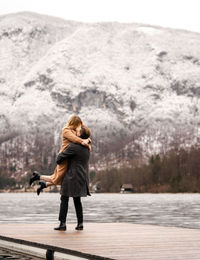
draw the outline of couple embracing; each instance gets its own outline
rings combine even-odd
[[[82,208],[81,197],[86,197],[87,195],[91,195],[89,191],[89,184],[88,167],[91,148],[90,144],[91,140],[90,139],[91,133],[90,129],[83,124],[81,119],[77,116],[72,116],[68,122],[62,130],[62,146],[57,157],[57,165],[53,174],[49,176],[47,175],[42,175],[36,171],[31,175],[30,180],[30,186],[34,181],[40,180],[39,182],[40,186],[37,190],[38,196],[42,190],[50,186],[55,185],[61,185],[61,201],[60,206],[59,219],[60,223],[58,227],[54,228],[55,230],[59,230],[66,231],[66,221],[68,209],[68,205],[69,197],[73,197],[74,204],[76,212],[77,219],[77,223],[76,230],[83,230],[83,212]]]

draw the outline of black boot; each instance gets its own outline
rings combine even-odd
[[[37,195],[39,195],[41,191],[45,188],[47,188],[46,182],[45,181],[41,181],[39,182],[40,186],[37,190]]]
[[[29,180],[30,187],[32,183],[37,180],[40,180],[40,174],[37,172],[35,170],[30,178],[30,182]]]
[[[77,230],[83,230],[83,223],[81,223],[77,224],[78,225],[74,228]]]
[[[54,230],[66,231],[66,222],[63,222],[61,221],[59,226],[54,228]]]

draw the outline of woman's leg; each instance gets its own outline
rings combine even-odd
[[[48,187],[56,185],[55,184],[48,182],[46,182],[46,186]]]
[[[54,185],[51,179],[50,176],[44,175],[40,175],[40,180],[43,180],[49,183],[52,183],[52,185]],[[50,184],[49,186],[51,186]]]
[[[35,170],[30,178],[29,182],[30,186],[31,186],[33,182],[40,180],[47,182],[48,182],[48,186],[54,185],[52,181],[50,176],[46,175],[39,175],[41,174],[36,171]]]
[[[83,211],[82,207],[81,198],[79,197],[73,197],[74,203],[75,208],[76,212],[77,219],[78,225],[83,223]]]
[[[40,185],[38,189],[37,190],[37,194],[39,195],[41,191],[44,191],[42,190],[50,186],[53,186],[55,184],[51,183],[47,182],[47,184],[45,181],[41,180],[40,182],[39,180],[39,185]]]

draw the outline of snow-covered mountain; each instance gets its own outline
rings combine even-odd
[[[200,128],[200,34],[182,30],[178,30],[140,24],[110,23],[99,23],[89,24],[65,20],[33,13],[25,12],[0,16],[0,122],[1,160],[8,158],[16,164],[15,154],[17,148],[21,153],[17,160],[22,162],[18,170],[23,170],[26,155],[30,155],[31,165],[35,163],[34,155],[38,147],[35,143],[39,140],[48,146],[51,151],[42,150],[43,153],[47,152],[50,160],[52,153],[57,152],[60,145],[60,139],[61,129],[71,114],[78,114],[93,131],[93,166],[98,167],[109,163],[117,164],[152,153],[166,150],[175,145],[189,145],[199,142]]]

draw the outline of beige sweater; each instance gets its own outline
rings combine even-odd
[[[83,140],[81,138],[76,136],[76,131],[72,129],[65,127],[62,130],[62,145],[60,150],[59,153],[62,152],[69,146],[70,142],[79,143],[81,144]],[[67,170],[67,168],[68,164],[67,159],[60,164],[56,166],[54,173],[50,176],[51,180],[52,181],[54,185],[61,185],[62,181]]]

